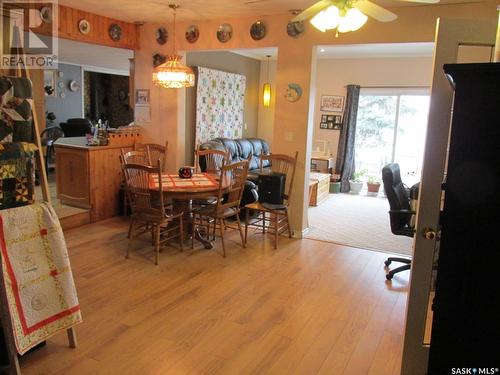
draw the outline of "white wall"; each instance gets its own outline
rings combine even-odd
[[[356,84],[362,86],[394,86],[398,87],[411,86],[431,86],[432,57],[409,57],[407,58],[369,58],[347,59],[319,59],[317,65],[316,90],[316,99],[315,106],[313,140],[328,140],[332,156],[336,158],[340,131],[319,129],[321,114],[335,114],[332,112],[320,112],[320,105],[321,95],[337,95],[346,96],[345,86],[349,84]]]
[[[271,85],[271,103],[269,107],[264,107],[263,105],[262,92],[263,86],[267,81],[267,60],[261,61],[260,80],[258,118],[257,137],[264,139],[268,142],[272,149],[275,111],[276,93],[276,82],[277,60],[269,60],[269,82]]]

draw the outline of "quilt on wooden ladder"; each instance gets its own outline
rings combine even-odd
[[[82,318],[63,233],[58,219],[52,207],[44,202],[0,211],[0,245],[2,269],[9,311],[13,325],[13,332],[18,353],[22,354],[61,330],[65,330],[81,322]]]

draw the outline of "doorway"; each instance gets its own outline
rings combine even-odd
[[[397,43],[376,45],[320,46],[317,53],[316,102],[314,120],[312,159],[328,159],[333,165],[330,170],[317,168],[311,162],[311,172],[331,173],[330,191],[325,200],[308,209],[309,231],[304,237],[356,247],[399,254],[412,257],[412,237],[393,235],[390,227],[389,204],[383,192],[381,168],[392,162],[400,164],[403,183],[410,187],[419,181],[424,148],[429,100],[429,85],[431,81],[433,43]],[[346,128],[345,109],[333,111],[322,105],[326,98],[333,98],[340,103],[339,108],[348,102],[346,95],[348,85],[360,86],[354,138],[354,177],[358,178],[362,187],[359,193],[339,193],[334,181],[339,178],[339,146],[343,132]],[[342,119],[340,126],[329,126],[329,117]],[[378,192],[368,191],[368,183],[379,182]],[[343,75],[332,75],[331,71],[342,71]],[[318,147],[322,143],[326,147]]]

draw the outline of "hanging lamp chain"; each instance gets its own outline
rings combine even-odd
[[[172,35],[173,41],[173,54],[175,55],[177,54],[176,49],[176,11],[180,6],[176,4],[169,4],[169,8],[173,9],[173,31]]]

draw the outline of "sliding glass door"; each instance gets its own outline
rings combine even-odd
[[[423,156],[429,104],[428,90],[400,89],[362,89],[359,104],[356,130],[355,151],[356,171],[364,171],[367,177],[381,178],[381,171],[384,165],[395,161],[400,165],[402,181],[409,186],[419,181],[421,170],[421,164]]]

